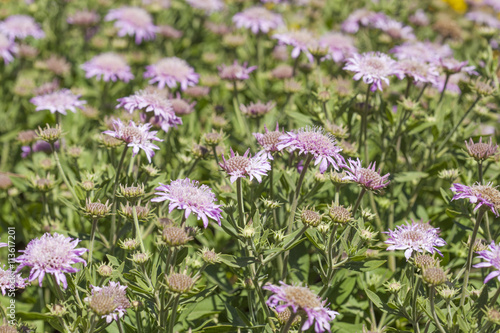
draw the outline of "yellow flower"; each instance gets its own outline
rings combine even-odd
[[[466,12],[467,8],[467,5],[465,0],[442,0],[446,3],[454,10],[457,12],[462,13]]]

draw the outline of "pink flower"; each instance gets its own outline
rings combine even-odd
[[[354,45],[354,39],[351,37],[338,32],[329,32],[321,37],[319,40],[319,46],[328,48],[328,55],[325,57],[331,59],[335,62],[343,62],[346,58],[350,57],[354,54],[357,53],[357,49]]]
[[[303,29],[299,30],[286,32],[284,33],[274,34],[273,38],[278,40],[280,45],[289,45],[293,47],[293,49],[291,53],[291,57],[295,59],[295,58],[299,57],[300,53],[304,53],[310,62],[315,61],[312,55],[309,51],[309,47],[315,47],[317,42],[316,39],[310,31]]]
[[[235,154],[231,147],[230,151],[231,155],[227,160],[222,156],[222,161],[219,165],[229,174],[231,183],[233,183],[239,178],[244,178],[248,176],[251,181],[255,177],[259,183],[262,181],[262,176],[267,175],[267,171],[271,169],[270,163],[267,159],[266,155],[261,152],[258,153],[254,156],[249,155],[250,149],[247,150],[243,156],[235,155]]]
[[[429,83],[436,84],[439,76],[439,72],[436,66],[431,63],[427,63],[420,60],[414,59],[404,59],[397,62],[396,68],[404,74],[404,76],[408,77],[412,79],[414,83],[420,82],[425,83]]]
[[[196,9],[201,10],[205,12],[205,14],[211,14],[215,12],[218,12],[224,9],[224,2],[221,0],[186,0],[187,3],[192,7]]]
[[[377,191],[383,188],[387,187],[390,182],[388,179],[390,175],[388,172],[385,176],[381,176],[381,170],[376,171],[376,162],[369,164],[368,168],[364,168],[361,166],[361,162],[359,158],[356,160],[349,159],[348,162],[349,164],[345,166],[346,180],[350,180],[357,183],[366,189],[373,191]]]
[[[126,295],[126,290],[127,286],[121,286],[119,282],[109,281],[108,286],[98,287],[91,285],[92,291],[92,295],[84,299],[84,301],[89,303],[90,308],[95,312],[102,315],[101,318],[105,319],[108,324],[114,320],[117,321],[126,314],[126,309],[130,307],[130,303]],[[111,300],[112,304],[107,304],[103,305],[103,300]]]
[[[360,26],[366,26],[364,27],[374,26],[389,19],[385,14],[371,11],[364,9],[358,9],[350,14],[348,18],[342,23],[342,30],[348,33],[355,33],[359,30]]]
[[[376,27],[381,30],[388,34],[388,35],[394,39],[401,40],[412,40],[416,39],[415,35],[414,35],[412,27],[409,26],[405,26],[400,22],[393,19],[388,19],[377,23]]]
[[[30,282],[38,278],[40,288],[45,274],[52,274],[55,278],[57,283],[62,284],[64,289],[68,288],[65,273],[77,273],[79,269],[72,267],[73,264],[82,263],[86,266],[86,261],[79,257],[88,250],[85,248],[75,248],[80,240],[64,236],[57,233],[53,235],[46,233],[42,237],[31,240],[28,244],[25,250],[18,251],[24,254],[16,258],[16,262],[20,263],[16,271],[17,274],[23,267],[31,267],[29,278]]]
[[[325,306],[326,301],[322,301],[320,297],[313,293],[309,288],[298,285],[288,285],[280,280],[280,286],[268,284],[262,288],[270,291],[274,294],[269,297],[266,303],[269,307],[273,308],[279,313],[283,312],[289,307],[294,314],[302,310],[305,314],[305,318],[304,323],[301,328],[301,331],[307,331],[314,323],[314,329],[316,333],[321,333],[326,331],[330,332],[331,327],[330,323],[339,313],[330,309]]]
[[[499,29],[500,27],[500,20],[495,16],[489,13],[483,11],[477,10],[469,12],[464,16],[468,19],[478,24],[485,25],[492,28]]]
[[[479,268],[492,267],[496,269],[496,270],[488,274],[484,280],[484,284],[485,284],[495,277],[500,281],[500,245],[496,245],[493,240],[489,246],[489,250],[478,251],[478,258],[480,258],[487,261],[486,262],[482,262],[475,265],[472,267]]]
[[[352,57],[348,59],[344,68],[345,69],[356,73],[353,78],[357,80],[363,79],[363,82],[371,85],[371,91],[375,91],[378,89],[382,91],[382,82],[383,82],[389,85],[389,77],[396,75],[401,79],[403,77],[403,73],[397,68],[395,60],[391,59],[388,55],[381,53],[368,52],[360,55],[356,54]]]
[[[397,250],[405,250],[405,256],[408,261],[414,251],[423,253],[422,252],[426,251],[432,254],[437,251],[442,257],[442,253],[435,247],[445,246],[446,242],[438,236],[439,232],[439,228],[433,228],[429,223],[417,222],[412,220],[411,224],[406,221],[406,225],[397,226],[394,231],[390,230],[386,232],[389,236],[385,243],[390,245],[387,249],[388,251]]]
[[[52,113],[58,112],[62,114],[66,115],[68,110],[72,112],[76,112],[76,108],[81,108],[87,102],[83,100],[79,100],[80,95],[76,95],[72,93],[69,89],[64,89],[43,95],[37,96],[30,99],[30,102],[36,106],[36,111],[48,110]]]
[[[269,160],[273,160],[272,154],[279,151],[278,146],[280,142],[280,138],[285,134],[284,131],[279,131],[279,125],[277,122],[275,131],[269,131],[265,124],[264,126],[265,132],[264,134],[260,133],[253,133],[254,137],[256,138],[258,142],[263,148],[264,153]]]
[[[113,121],[114,132],[110,130],[102,132],[125,142],[127,146],[133,148],[133,156],[137,155],[141,148],[146,153],[149,163],[151,163],[151,159],[155,154],[154,150],[160,148],[151,142],[153,141],[157,141],[161,142],[164,141],[156,137],[157,131],[149,131],[152,125],[150,124],[146,124],[136,125],[134,121],[130,120],[129,125],[124,125],[120,119],[118,119]]]
[[[175,57],[170,57],[168,58],[164,58],[152,65],[146,66],[146,71],[143,76],[146,78],[151,78],[148,83],[153,84],[158,83],[158,88],[163,89],[166,85],[170,88],[175,88],[179,83],[181,90],[185,90],[189,86],[193,86],[197,84],[199,79],[199,75],[194,70],[185,60]]]
[[[81,68],[86,71],[86,78],[90,78],[95,76],[98,80],[103,80],[104,82],[120,80],[127,83],[134,78],[130,68],[123,57],[113,52],[108,52],[94,57],[89,61],[81,65]]]
[[[254,34],[258,34],[260,32],[264,33],[268,33],[270,30],[274,30],[284,25],[281,15],[272,12],[262,7],[252,7],[246,9],[242,12],[235,14],[232,19],[235,24],[237,28],[243,28],[250,29]]]
[[[469,61],[464,61],[462,62],[457,60],[453,58],[443,58],[439,60],[439,62],[444,71],[448,73],[452,73],[453,74],[462,72],[466,73],[470,75],[478,75],[478,73],[474,70],[476,66],[467,66],[468,62]]]
[[[319,164],[319,169],[321,173],[324,173],[330,164],[336,171],[345,163],[344,159],[340,154],[341,148],[336,143],[336,139],[330,134],[325,132],[322,128],[316,127],[305,127],[293,132],[288,132],[281,136],[279,145],[277,147],[280,151],[286,148],[291,152],[297,150],[299,155],[312,155],[315,160],[314,166]]]
[[[171,181],[170,185],[167,185],[160,183],[161,186],[157,187],[155,195],[159,196],[150,200],[153,202],[162,202],[168,199],[169,203],[169,213],[171,213],[174,209],[185,210],[184,216],[187,219],[192,212],[197,215],[198,220],[202,219],[205,229],[208,225],[208,218],[215,220],[221,226],[221,214],[222,210],[220,205],[214,204],[217,200],[210,187],[204,185],[200,185],[198,181],[191,180],[188,178]]]
[[[439,63],[439,59],[451,57],[454,54],[450,47],[446,44],[443,45],[427,41],[426,42],[414,41],[411,42],[406,42],[401,45],[395,47],[389,52],[394,53],[397,59],[414,59],[433,63],[437,65]]]
[[[5,296],[7,292],[11,289],[24,289],[27,285],[26,280],[29,280],[26,278],[24,278],[19,274],[15,272],[10,268],[6,270],[4,264],[3,268],[0,268],[0,289],[3,296]]]
[[[36,39],[40,39],[46,37],[44,32],[31,16],[23,15],[11,15],[2,22],[0,22],[0,32],[4,34],[11,39],[24,39],[30,36]]]
[[[220,78],[224,80],[234,81],[238,81],[245,80],[249,79],[249,74],[257,68],[256,66],[247,67],[247,62],[241,65],[235,60],[233,64],[228,66],[224,64],[218,67],[219,73]]]
[[[9,38],[2,33],[0,33],[0,57],[3,58],[5,64],[7,64],[13,61],[14,59],[14,55],[18,53],[18,47],[13,40]]]
[[[429,25],[429,19],[427,15],[422,9],[418,9],[416,12],[409,17],[409,21],[414,24],[418,26],[425,26]]]
[[[474,212],[483,206],[490,209],[498,218],[499,215],[498,209],[500,206],[500,193],[495,186],[494,188],[491,183],[484,185],[477,183],[471,186],[461,185],[463,184],[454,183],[450,189],[455,193],[452,200],[463,199],[468,199],[470,203],[475,204]]]
[[[139,7],[133,7],[125,6],[117,9],[111,9],[105,17],[106,22],[116,20],[114,26],[119,29],[118,34],[119,37],[130,36],[135,36],[135,44],[141,44],[143,40],[154,40],[157,29],[150,14],[145,10]]]

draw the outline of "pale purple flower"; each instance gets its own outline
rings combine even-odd
[[[97,80],[103,80],[104,82],[121,80],[126,83],[133,79],[134,77],[129,66],[123,57],[113,52],[107,52],[94,57],[89,61],[81,65],[81,68],[85,70],[87,79],[95,76]]]
[[[234,81],[245,80],[249,79],[249,74],[257,68],[257,66],[252,66],[248,67],[246,62],[241,65],[235,60],[233,64],[228,66],[224,64],[218,67],[219,75],[221,79],[225,80]]]
[[[79,257],[88,250],[85,248],[76,248],[80,240],[69,237],[56,233],[52,235],[46,232],[42,237],[31,240],[27,245],[25,250],[19,250],[23,254],[16,258],[16,262],[20,263],[16,271],[17,274],[23,267],[31,267],[29,278],[30,282],[38,278],[40,288],[45,274],[51,274],[55,277],[57,284],[62,284],[64,289],[68,288],[65,273],[75,273],[80,270],[72,266],[73,264],[82,263],[86,266],[86,261]]]
[[[4,21],[0,22],[0,32],[4,34],[11,39],[24,39],[30,36],[36,39],[40,39],[46,37],[44,32],[31,16],[23,15],[12,15],[7,17]]]
[[[439,63],[439,59],[446,58],[453,56],[453,52],[450,47],[446,44],[443,45],[427,41],[425,42],[415,41],[410,42],[406,42],[401,45],[395,47],[389,52],[394,53],[397,59],[415,59],[433,63],[437,64]]]
[[[268,284],[261,288],[271,291],[273,293],[266,302],[268,306],[275,309],[279,313],[283,312],[289,307],[294,314],[300,311],[305,313],[305,319],[300,331],[306,331],[314,325],[314,329],[316,333],[321,333],[326,331],[331,332],[331,327],[330,322],[334,320],[339,313],[326,307],[326,301],[322,301],[320,297],[311,291],[308,287],[297,285],[288,285],[280,280],[280,286],[276,285]]]
[[[363,168],[359,157],[357,160],[349,159],[348,161],[348,165],[345,165],[345,170],[346,176],[344,179],[352,181],[357,183],[367,190],[376,191],[384,188],[388,186],[390,182],[388,179],[390,175],[389,173],[382,176],[380,168],[377,172],[375,162],[369,164],[367,168]]]
[[[258,34],[260,32],[264,33],[268,33],[270,30],[274,30],[284,25],[283,19],[280,14],[275,13],[263,7],[252,7],[246,9],[242,12],[235,14],[232,19],[235,24],[237,28],[243,28],[250,29],[254,34]]]
[[[418,9],[416,12],[409,17],[409,21],[414,24],[418,26],[425,26],[429,25],[430,22],[428,17],[426,13],[421,9]]]
[[[330,134],[325,132],[322,128],[308,126],[292,132],[288,132],[281,136],[279,145],[277,146],[278,150],[286,149],[290,152],[298,150],[298,154],[311,155],[315,160],[314,166],[319,164],[319,169],[321,173],[324,173],[330,164],[335,170],[339,170],[339,166],[343,166],[345,162],[344,158],[340,154],[341,149],[337,144],[335,137]]]
[[[300,53],[304,53],[311,63],[315,60],[309,50],[310,46],[311,47],[317,46],[317,41],[314,35],[309,31],[305,29],[300,30],[292,31],[282,33],[274,34],[272,38],[277,39],[280,45],[289,45],[293,47],[293,49],[291,53],[291,57],[295,59],[295,58],[299,57]]]
[[[439,237],[439,228],[433,228],[429,223],[417,222],[412,220],[411,224],[407,221],[405,225],[396,226],[396,230],[390,230],[386,232],[389,236],[385,243],[390,245],[387,249],[388,251],[399,250],[405,250],[405,256],[408,261],[414,251],[422,253],[424,252],[428,252],[432,254],[436,252],[442,256],[442,253],[436,248],[446,245],[446,243],[443,239]]]
[[[135,36],[135,44],[141,44],[143,40],[154,40],[157,29],[150,14],[146,10],[139,7],[133,7],[125,6],[117,9],[111,9],[105,17],[105,21],[111,21],[116,20],[114,26],[119,29],[118,34],[119,37],[130,36]]]
[[[31,146],[22,146],[21,148],[22,152],[21,157],[24,158],[28,157],[31,153],[39,152],[43,152],[48,153],[52,152],[52,148],[51,144],[47,142],[42,140],[38,140]],[[57,151],[60,147],[59,141],[55,141],[57,142],[54,142],[54,147]]]
[[[446,85],[446,90],[449,92],[456,94],[460,94],[461,90],[459,86],[459,82],[462,81],[467,81],[468,77],[467,76],[464,72],[460,72],[460,73],[450,75],[448,79],[448,81]],[[432,85],[440,92],[442,92],[445,87],[446,77],[444,73],[437,78],[437,82]]]
[[[224,9],[224,2],[221,0],[186,0],[187,3],[192,7],[196,9],[204,11],[207,15],[211,14],[215,12],[218,12]]]
[[[30,99],[30,102],[36,106],[36,111],[48,110],[52,113],[58,112],[65,115],[67,114],[67,111],[76,112],[76,108],[81,108],[87,102],[79,99],[81,95],[76,95],[72,93],[69,89],[62,89],[54,92],[42,95],[36,96]]]
[[[499,29],[500,27],[500,20],[495,16],[489,13],[483,11],[477,10],[469,12],[464,16],[471,21],[481,25],[485,25],[490,27],[493,28]]]
[[[253,118],[258,118],[262,117],[270,112],[276,105],[276,103],[272,101],[265,103],[259,101],[256,103],[251,102],[249,105],[240,104],[240,109],[242,113],[248,117]]]
[[[343,69],[351,71],[356,73],[353,78],[355,80],[363,79],[364,83],[371,85],[371,91],[375,91],[378,89],[382,91],[382,81],[389,85],[389,77],[394,75],[401,79],[403,76],[402,72],[396,67],[396,61],[391,58],[387,55],[383,53],[367,52],[369,53],[355,54],[347,60],[346,65]]]
[[[182,124],[182,120],[175,113],[171,102],[166,95],[156,89],[145,89],[137,92],[133,95],[118,99],[119,103],[116,108],[124,107],[123,108],[131,113],[135,110],[143,110],[146,112],[153,112],[155,119],[150,123],[158,124],[166,133],[172,127],[177,127],[177,125]]]
[[[202,219],[205,228],[207,228],[209,223],[208,218],[215,220],[221,226],[221,214],[222,210],[220,205],[214,204],[217,200],[215,195],[207,185],[200,185],[198,181],[192,180],[187,178],[171,181],[170,185],[167,185],[160,183],[161,186],[157,187],[155,195],[159,196],[150,200],[153,202],[162,202],[168,199],[169,203],[169,213],[171,213],[174,209],[185,210],[184,217],[187,219],[191,213],[196,214],[198,220]]]
[[[453,73],[453,74],[462,72],[466,73],[470,75],[478,75],[478,73],[474,70],[476,66],[467,66],[468,62],[469,61],[462,61],[462,62],[453,58],[443,58],[445,59],[440,59],[439,62],[444,71],[448,73]]]
[[[130,307],[130,303],[126,295],[126,290],[127,286],[123,286],[118,282],[109,281],[109,286],[98,287],[91,285],[92,290],[91,292],[91,296],[85,298],[84,301],[89,303],[91,308],[94,306],[92,299],[95,297],[100,297],[112,300],[114,309],[110,312],[101,316],[103,320],[105,317],[107,324],[111,323],[113,320],[117,321],[125,315],[126,309]],[[110,308],[102,309],[98,302],[96,305],[97,308],[92,310],[108,310]]]
[[[175,88],[179,83],[181,90],[185,90],[189,86],[193,86],[197,84],[200,76],[194,70],[185,60],[175,57],[161,58],[159,61],[152,65],[146,66],[146,70],[144,74],[144,78],[151,78],[148,83],[153,84],[157,83],[159,88],[162,89],[166,86],[170,88]]]
[[[472,267],[479,268],[492,267],[496,269],[496,270],[488,274],[484,280],[484,284],[485,284],[495,277],[500,281],[500,245],[496,245],[493,240],[489,246],[489,250],[478,251],[477,253],[479,258],[487,261],[483,262],[477,264]]]
[[[226,160],[222,154],[222,162],[219,163],[222,169],[226,171],[230,177],[231,184],[233,183],[239,178],[244,178],[248,176],[251,181],[255,177],[259,183],[262,181],[262,176],[266,176],[271,167],[266,155],[262,151],[252,157],[249,153],[250,149],[245,152],[243,156],[234,153],[231,147],[230,149],[230,157]]]
[[[11,289],[24,289],[27,285],[27,281],[26,283],[27,278],[23,278],[19,273],[14,272],[11,268],[5,269],[5,264],[2,269],[0,266],[0,289],[3,296],[5,296],[7,292]]]
[[[278,146],[280,142],[280,137],[284,135],[284,131],[279,131],[279,124],[277,123],[274,131],[269,131],[266,125],[264,125],[265,132],[264,134],[260,133],[253,133],[253,134],[257,141],[262,147],[264,152],[269,160],[273,160],[273,153],[279,152]]]
[[[483,0],[482,3],[483,4],[492,7],[496,12],[500,12],[500,0]]]
[[[326,57],[327,59],[331,59],[335,62],[342,62],[349,57],[356,53],[357,53],[357,49],[354,45],[354,39],[351,37],[338,32],[329,32],[322,36],[319,40],[319,46],[322,47],[328,48],[328,54]]]
[[[389,19],[384,13],[379,13],[371,11],[364,9],[358,9],[350,14],[348,18],[343,22],[341,27],[344,32],[351,33],[356,33],[362,25],[363,26],[368,27],[372,27],[377,25]]]
[[[494,188],[491,183],[484,185],[477,183],[471,186],[461,185],[463,184],[454,183],[450,189],[455,193],[455,194],[451,200],[464,199],[469,200],[470,203],[475,204],[474,212],[483,206],[490,209],[498,218],[499,215],[498,209],[500,206],[500,193],[495,186]]]
[[[177,93],[175,98],[171,95],[169,98],[169,100],[172,105],[173,110],[177,116],[183,116],[191,113],[194,111],[194,107],[196,104],[196,102],[192,102],[189,100],[181,98],[181,94]]]
[[[375,27],[383,31],[388,34],[391,38],[401,40],[413,40],[416,38],[413,32],[413,28],[409,26],[405,26],[400,22],[393,19],[386,19],[388,20],[380,21]]]
[[[0,248],[5,247],[9,246],[8,245],[8,243],[6,243],[0,242]]]
[[[9,38],[2,33],[0,33],[0,57],[3,58],[5,64],[7,64],[13,61],[14,59],[14,55],[18,53],[18,47],[14,41],[14,40]]]
[[[70,24],[83,27],[90,27],[96,25],[99,21],[100,17],[95,11],[85,10],[79,10],[74,13],[74,14],[69,16],[66,23]]]
[[[420,60],[414,59],[403,59],[398,61],[396,65],[397,69],[401,71],[405,76],[411,78],[414,83],[419,83],[417,82],[436,84],[439,76],[439,72],[437,68],[434,64],[424,62]]]
[[[113,121],[114,131],[110,130],[102,132],[125,142],[127,146],[133,148],[133,156],[137,155],[141,148],[146,153],[149,163],[151,163],[151,159],[155,154],[154,149],[159,149],[159,147],[152,143],[152,141],[157,141],[161,142],[164,141],[156,137],[157,131],[149,131],[152,125],[150,124],[144,124],[136,125],[134,121],[130,120],[129,124],[125,125],[119,118]]]

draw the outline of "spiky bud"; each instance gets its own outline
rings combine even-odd
[[[218,132],[212,131],[213,132],[206,133],[203,135],[203,139],[206,144],[210,146],[216,146],[223,141],[224,137],[222,131]]]
[[[147,164],[149,165],[142,165],[141,168],[149,177],[156,177],[159,173],[160,170],[155,167],[151,164]]]
[[[132,239],[128,238],[129,239],[121,240],[120,239],[119,245],[122,249],[127,250],[132,250],[136,249],[139,245],[139,243],[136,239]]]
[[[95,185],[93,181],[89,180],[85,180],[80,183],[80,185],[84,190],[88,192],[92,191],[95,187]]]
[[[318,213],[312,210],[306,209],[304,210],[303,210],[300,217],[303,224],[309,226],[313,227],[317,227],[320,223],[322,219],[322,216]]]
[[[59,140],[62,134],[61,128],[58,124],[57,126],[53,128],[48,125],[47,123],[46,128],[42,129],[43,128],[39,127],[37,132],[36,133],[40,139],[52,144],[58,140]]]
[[[449,302],[450,301],[454,299],[458,292],[458,290],[448,286],[444,285],[438,289],[438,294],[445,300]]]
[[[255,235],[255,230],[252,226],[248,225],[242,230],[242,232],[241,233],[244,238],[252,239]]]
[[[41,192],[47,192],[53,189],[55,185],[54,175],[49,174],[44,178],[42,178],[38,175],[32,178],[31,181],[32,186],[37,190]]]
[[[436,267],[438,264],[438,260],[433,257],[429,255],[425,254],[417,254],[414,258],[413,262],[416,267],[422,270],[424,270],[431,267]]]
[[[135,186],[124,186],[120,184],[118,195],[125,198],[130,201],[134,201],[143,196],[145,192],[144,189],[144,185],[142,184]]]
[[[207,248],[203,248],[201,251],[201,256],[203,260],[204,261],[208,264],[212,264],[216,263],[220,261],[220,258],[218,253],[214,252],[214,250],[210,250]]]
[[[68,147],[67,152],[68,156],[69,156],[72,158],[76,159],[80,157],[83,151],[83,150],[81,147],[77,146],[70,146],[72,147]]]
[[[438,176],[439,178],[448,180],[453,181],[459,177],[460,171],[457,169],[447,169],[439,171]]]
[[[108,277],[112,275],[113,271],[112,267],[109,265],[105,264],[101,264],[98,268],[97,270],[98,274],[104,277]]]
[[[162,237],[166,244],[171,247],[178,247],[183,246],[189,242],[193,238],[186,232],[185,228],[174,226],[165,227],[162,232]]]
[[[84,209],[84,214],[88,216],[93,219],[97,219],[102,218],[110,214],[111,206],[107,200],[104,204],[100,202],[100,199],[96,202],[92,202],[87,197],[86,201],[86,205]]]
[[[392,293],[395,294],[396,294],[400,291],[402,287],[401,283],[396,281],[391,281],[393,282],[387,282],[385,285],[387,290]]]
[[[179,273],[172,273],[168,276],[166,276],[166,283],[170,292],[177,294],[185,294],[189,292],[193,287],[195,282],[193,278],[185,274]]]
[[[151,217],[149,203],[145,205],[147,206],[135,206],[137,217],[138,220],[142,222],[146,221]],[[133,220],[134,216],[133,211],[134,206],[130,206],[128,202],[124,207],[121,203],[120,206],[119,214],[124,217],[128,219]]]
[[[209,150],[205,146],[197,144],[193,144],[192,148],[191,149],[191,153],[197,158],[204,158],[209,154]]]
[[[423,270],[422,277],[425,283],[426,283],[431,286],[438,286],[446,282],[447,278],[445,271],[440,267],[430,267]]]
[[[342,205],[338,206],[333,203],[332,204],[329,208],[329,215],[332,220],[332,222],[340,224],[346,224],[353,220],[352,211],[351,213],[351,208],[346,208]]]
[[[133,254],[131,259],[134,263],[139,264],[143,264],[147,262],[151,257],[151,254],[148,252],[144,253],[140,252],[137,252]]]

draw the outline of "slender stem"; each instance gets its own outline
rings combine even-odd
[[[123,333],[123,329],[120,321],[118,318],[117,322],[117,326],[118,326],[119,333]]]
[[[361,129],[362,133],[360,133],[360,143],[364,149],[364,157],[365,161],[368,161],[367,144],[367,118],[369,107],[369,100],[372,84],[369,84],[367,88],[366,96],[363,114],[362,113],[362,118]],[[362,136],[364,140],[361,140]]]
[[[446,333],[446,332],[442,326],[435,310],[434,299],[434,286],[431,286],[429,291],[430,295],[429,297],[430,299],[430,305],[433,318],[437,327],[441,333]]]
[[[497,300],[500,294],[500,287],[498,287],[498,288],[494,295],[490,301],[490,307],[493,307],[496,303]]]
[[[418,320],[418,310],[417,303],[418,293],[420,285],[420,279],[417,275],[416,280],[416,281],[413,287],[414,289],[413,297],[412,302],[412,319],[413,325],[415,330],[418,331],[420,330]]]
[[[483,169],[482,167],[483,161],[479,161],[478,164],[478,173],[479,181],[482,186],[483,183]]]
[[[236,182],[237,186],[237,198],[238,212],[239,216],[238,217],[239,223],[241,228],[244,228],[245,226],[244,210],[243,195],[241,180],[241,178],[238,178]]]
[[[481,221],[486,211],[485,209],[481,208],[478,212],[475,223],[469,246],[468,255],[467,261],[462,292],[460,303],[460,307],[464,306],[465,301],[465,297],[467,292],[467,289],[472,262],[473,250],[474,245]]]
[[[194,169],[198,162],[199,162],[200,158],[196,158],[194,162],[192,164],[186,175],[186,177],[190,177],[189,176]]]
[[[362,188],[359,194],[356,202],[352,212],[353,216],[355,216],[357,210],[360,205],[361,201],[363,197],[366,192],[366,189],[364,188]]]
[[[142,253],[146,253],[141,233],[140,226],[138,220],[136,206],[137,205],[133,204],[133,213],[134,223],[136,231],[136,239],[139,239]]]
[[[423,95],[424,92],[428,85],[428,83],[425,83],[420,92],[416,100],[417,103]]]
[[[52,281],[57,294],[60,301],[65,301],[66,299],[54,275],[51,275]]]
[[[112,209],[112,218],[110,230],[110,235],[109,239],[112,243],[113,245],[115,244],[116,236],[116,191],[118,184],[120,176],[120,172],[122,168],[128,147],[129,146],[125,146],[122,153],[116,172],[115,181],[113,186],[112,203],[113,208]]]
[[[94,329],[98,321],[96,319],[95,321],[95,316],[94,314],[92,315],[90,320],[91,324],[89,328],[88,333],[93,333],[94,331]]]
[[[299,195],[300,197],[300,191],[309,165],[313,158],[313,155],[308,155],[304,163],[303,168],[301,173],[295,190],[294,197],[288,220],[288,231],[290,231],[295,216],[295,212],[297,208],[298,200]]]
[[[98,219],[96,218],[95,217],[92,221],[91,236],[89,250],[89,256],[88,261],[89,267],[92,262],[93,256],[94,243],[95,239],[95,234],[97,229],[97,225]]]
[[[438,106],[440,104],[444,96],[450,76],[451,75],[447,73],[446,76],[445,81],[442,92],[441,91],[440,97],[438,102]]]
[[[281,333],[287,333],[290,329],[298,313],[296,312],[292,312],[290,316],[288,321],[287,322],[283,327],[281,331]]]
[[[405,93],[405,98],[408,98],[409,96],[412,83],[412,80],[409,78],[407,78],[407,85]]]
[[[71,184],[68,180],[60,162],[60,160],[57,152],[55,148],[54,144],[52,144],[52,149],[56,163],[58,167],[59,171],[64,182],[68,188],[71,193],[73,197],[77,202],[79,201],[78,197],[77,197],[72,185]]]
[[[285,249],[287,248],[296,241],[303,235],[307,228],[307,226],[304,226],[300,232],[293,238],[282,247]],[[281,254],[281,252],[276,252],[263,260],[262,264],[264,265],[271,261],[275,258]]]
[[[168,333],[174,333],[174,328],[176,320],[177,312],[177,308],[179,301],[180,295],[178,295],[174,298],[174,302],[172,306],[171,315],[168,328]]]

